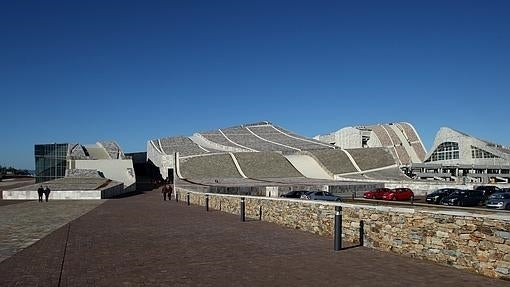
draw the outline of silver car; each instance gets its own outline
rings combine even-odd
[[[493,194],[488,198],[488,199],[486,203],[486,208],[505,209],[510,210],[510,193],[508,192],[498,192]]]
[[[301,199],[314,200],[337,201],[341,201],[341,198],[329,192],[319,191],[311,191],[301,196]]]

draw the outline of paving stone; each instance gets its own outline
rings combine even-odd
[[[331,286],[335,285],[348,286],[508,286],[508,282],[480,276],[469,272],[434,264],[364,247],[353,247],[337,252],[333,251],[331,238],[292,229],[288,229],[275,224],[252,220],[242,223],[238,216],[216,211],[206,212],[202,206],[187,206],[185,202],[163,201],[159,192],[149,192],[141,195],[108,201],[38,241],[32,245],[0,263],[0,286],[58,286],[60,281],[60,286]]]

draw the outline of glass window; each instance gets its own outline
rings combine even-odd
[[[65,176],[66,164],[66,158],[67,154],[68,144],[46,144],[42,145],[34,145],[35,163],[36,169],[35,174],[37,183],[63,177]]]
[[[491,153],[479,148],[472,146],[471,147],[471,152],[472,158],[478,159],[481,158],[499,158],[499,157]]]
[[[459,150],[458,143],[456,142],[443,142],[445,143],[441,143],[431,155],[425,162],[441,161],[444,160],[459,159]]]

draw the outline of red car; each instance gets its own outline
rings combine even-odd
[[[409,200],[414,197],[414,194],[411,189],[407,188],[396,188],[392,190],[382,195],[384,196],[381,197],[385,200],[395,200],[404,201]]]
[[[393,190],[386,188],[377,188],[372,190],[371,190],[363,194],[363,198],[370,199],[382,199],[384,194],[388,192],[390,192]]]

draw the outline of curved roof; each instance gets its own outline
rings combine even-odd
[[[304,150],[336,149],[336,147],[332,145],[296,134],[274,124],[268,121],[262,121],[202,132],[198,132],[189,137],[178,136],[172,137],[168,137],[152,140],[152,143],[161,151],[165,154],[172,154],[177,151],[182,156],[194,156],[212,153],[225,152],[273,152],[292,153]]]
[[[426,156],[425,162],[429,162],[451,164],[463,164],[486,165],[490,166],[499,165],[510,165],[510,148],[474,137],[462,132],[446,127],[442,127],[436,135],[433,146],[430,151]]]
[[[383,147],[388,148],[401,165],[407,165],[411,163],[418,163],[424,160],[426,153],[424,146],[415,128],[410,123],[404,122],[393,123],[364,125],[343,128],[331,134],[322,136],[315,137],[328,142],[334,142],[336,146],[346,149],[356,148],[377,147]]]

